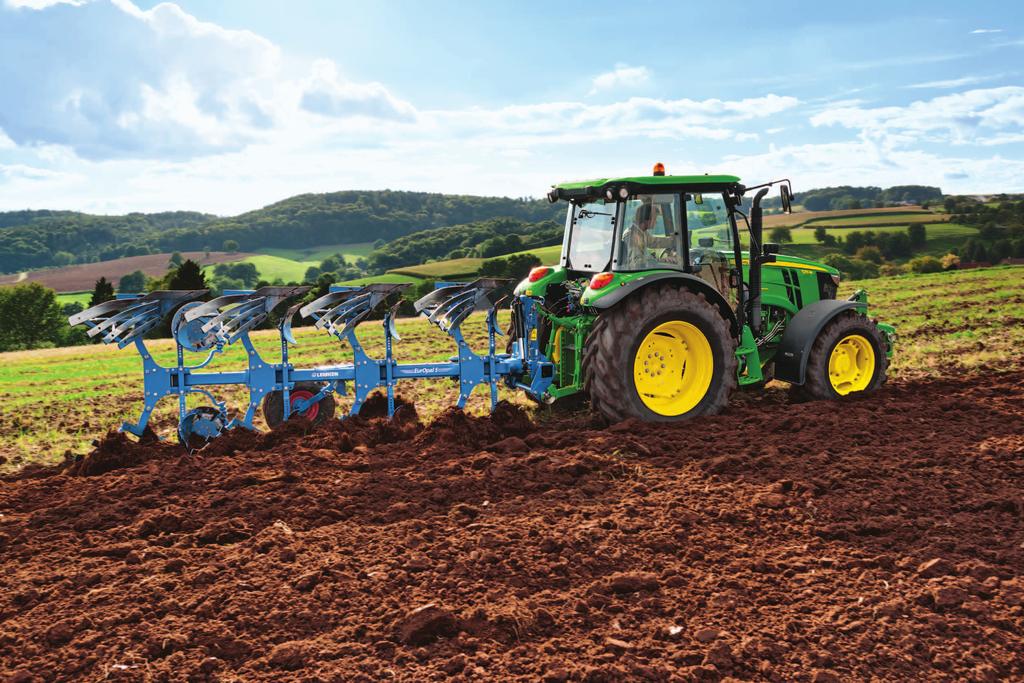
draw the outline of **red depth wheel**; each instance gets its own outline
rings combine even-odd
[[[334,395],[330,393],[322,397],[303,412],[298,414],[295,409],[301,403],[310,399],[318,394],[321,390],[323,385],[311,382],[297,383],[289,393],[289,399],[291,407],[290,417],[304,419],[317,424],[325,422],[334,416],[336,406]],[[269,427],[273,429],[284,422],[284,408],[283,391],[272,391],[267,394],[263,401],[263,414]]]
[[[319,412],[320,405],[319,401],[313,404],[303,413],[297,413],[296,408],[299,404],[312,398],[315,394],[310,391],[303,389],[298,389],[290,392],[290,400],[292,416],[297,415],[314,422]]]

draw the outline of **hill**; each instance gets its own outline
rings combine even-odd
[[[0,272],[17,272],[30,269],[177,251],[204,251],[223,248],[255,252],[265,249],[306,249],[332,244],[350,244],[395,239],[416,230],[475,222],[504,217],[533,222],[553,219],[562,211],[541,200],[381,190],[377,191],[350,191],[299,195],[235,217],[221,218],[190,212],[104,216],[62,211],[21,211],[0,213]]]

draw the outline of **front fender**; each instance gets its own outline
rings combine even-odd
[[[774,378],[797,385],[804,385],[809,352],[819,334],[829,322],[844,311],[855,310],[866,312],[868,304],[864,301],[827,299],[812,303],[797,312],[785,330],[774,357],[775,367]]]

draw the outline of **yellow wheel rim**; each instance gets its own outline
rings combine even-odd
[[[845,337],[838,342],[831,353],[828,364],[829,380],[833,389],[840,395],[846,395],[851,393],[865,390],[871,382],[875,368],[875,355],[874,350],[869,341],[863,336],[854,334]]]
[[[711,346],[704,334],[695,325],[682,321],[669,321],[656,327],[642,340],[634,360],[634,380],[637,391],[643,403],[655,413],[665,416],[679,416],[695,408],[705,396],[710,386],[714,368],[714,361]]]

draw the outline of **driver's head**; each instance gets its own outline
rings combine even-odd
[[[635,218],[635,221],[638,227],[643,230],[649,230],[653,225],[655,221],[653,206],[652,204],[642,204],[638,207]]]

